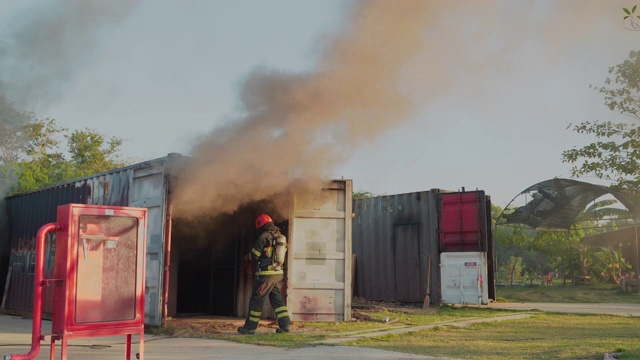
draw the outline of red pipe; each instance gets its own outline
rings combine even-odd
[[[166,203],[167,208],[165,222],[166,229],[165,230],[165,257],[164,266],[163,289],[163,303],[161,324],[163,325],[166,323],[166,319],[168,315],[168,303],[170,276],[171,243],[172,229],[172,198],[170,188],[167,192],[168,199]]]
[[[13,354],[4,357],[7,360],[29,360],[33,359],[38,355],[41,345],[41,341],[45,338],[42,334],[42,308],[43,302],[42,298],[43,288],[46,283],[44,280],[44,264],[45,242],[47,233],[54,231],[57,227],[55,223],[49,223],[42,226],[37,233],[36,242],[36,254],[34,274],[33,312],[32,339],[32,343],[30,351],[25,354]]]

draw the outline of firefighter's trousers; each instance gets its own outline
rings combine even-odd
[[[243,328],[251,330],[255,330],[258,326],[259,321],[262,315],[262,310],[266,297],[268,296],[275,313],[280,329],[288,329],[290,325],[290,318],[285,304],[282,297],[282,292],[283,274],[275,275],[259,275],[255,280],[249,304],[249,311]]]

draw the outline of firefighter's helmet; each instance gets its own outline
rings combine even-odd
[[[255,225],[256,229],[260,229],[261,228],[265,225],[273,221],[269,215],[264,213],[260,215],[255,219]]]

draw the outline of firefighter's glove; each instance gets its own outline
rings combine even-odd
[[[250,258],[249,254],[246,254],[244,258],[244,262],[242,266],[247,274],[253,274],[253,263]]]

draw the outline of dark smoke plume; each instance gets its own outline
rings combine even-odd
[[[32,8],[22,16],[17,16],[13,18],[5,33],[0,34],[0,94],[21,110],[31,110],[35,107],[49,105],[63,97],[65,88],[74,78],[92,59],[96,43],[101,33],[106,27],[120,22],[130,13],[134,2],[126,0],[62,0],[48,2],[34,3]]]
[[[247,115],[215,130],[193,148],[194,165],[176,188],[176,206],[182,214],[195,215],[204,212],[228,212],[245,203],[266,198],[285,191],[295,180],[308,179],[322,180],[331,170],[339,165],[361,144],[375,139],[385,131],[405,121],[411,115],[414,105],[413,99],[401,87],[407,64],[419,53],[425,38],[425,26],[428,18],[433,16],[428,1],[392,1],[380,0],[358,2],[354,8],[344,32],[325,45],[316,70],[308,73],[293,74],[267,69],[257,69],[247,79],[241,95],[242,107]]]
[[[232,211],[242,204],[285,192],[294,180],[323,179],[346,160],[360,145],[374,140],[411,119],[417,103],[427,103],[435,97],[446,97],[453,86],[463,89],[472,83],[479,90],[492,74],[501,74],[500,79],[509,78],[511,83],[503,86],[527,86],[521,82],[531,61],[564,61],[581,40],[597,34],[597,25],[604,21],[611,23],[613,19],[604,15],[611,6],[606,2],[569,1],[558,3],[520,1],[516,2],[502,1],[371,0],[356,2],[344,27],[344,31],[322,46],[316,70],[295,74],[269,69],[256,69],[247,79],[241,94],[241,106],[245,115],[213,131],[193,148],[195,164],[177,188],[175,205],[183,215]],[[520,59],[516,57],[531,41],[545,46],[553,56],[543,59]],[[469,106],[483,102],[501,104],[491,91],[477,91],[459,100]],[[413,159],[421,159],[419,154],[406,154]],[[531,16],[512,16],[517,11]],[[435,125],[438,119],[427,119]]]

